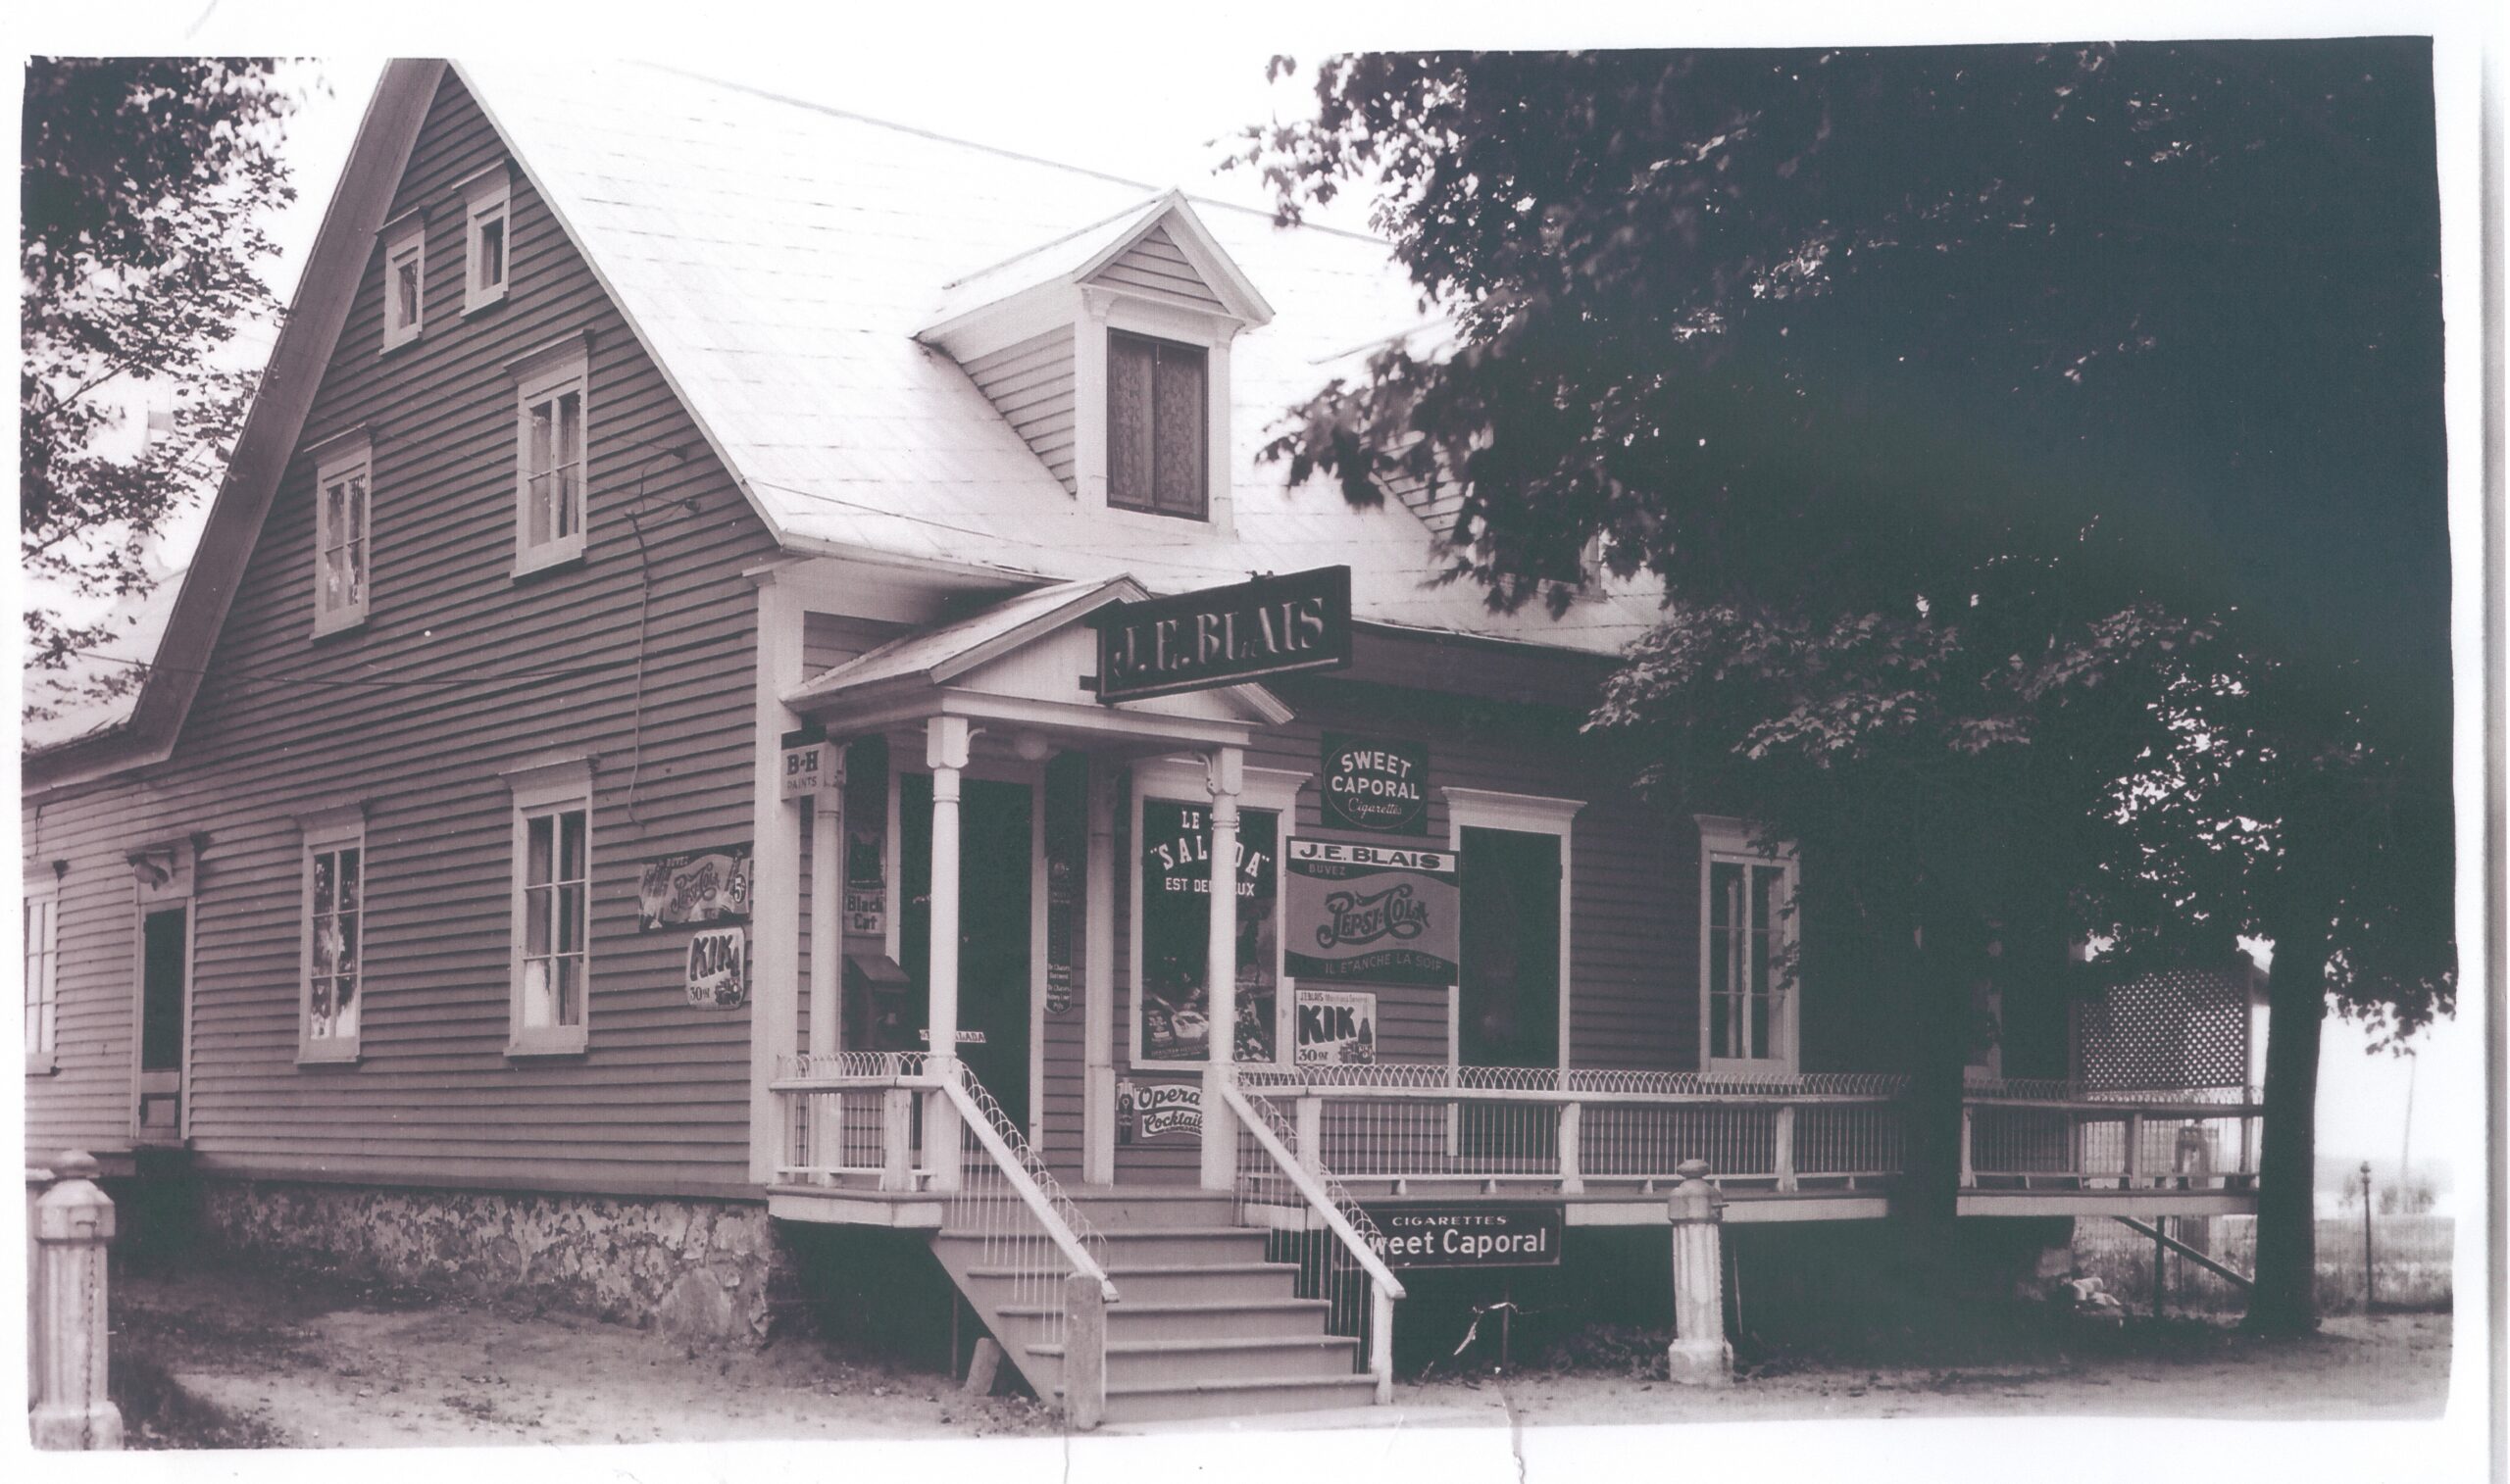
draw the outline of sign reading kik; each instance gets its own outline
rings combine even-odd
[[[1456,855],[1450,851],[1292,838],[1284,851],[1283,946],[1286,974],[1297,980],[1441,986],[1457,983],[1460,894]]]
[[[1350,569],[1334,566],[1171,597],[1110,606],[1098,615],[1098,696],[1104,704],[1211,688],[1287,672],[1345,667],[1351,658]]]

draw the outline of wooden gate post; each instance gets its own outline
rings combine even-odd
[[[55,1161],[56,1183],[37,1201],[32,1240],[36,1248],[37,1286],[30,1318],[42,1326],[37,1338],[38,1365],[32,1377],[30,1420],[34,1447],[49,1450],[119,1450],[123,1444],[123,1420],[108,1393],[107,1311],[107,1250],[116,1230],[114,1204],[94,1182],[98,1162],[84,1151],[70,1151]]]
[[[1066,1277],[1066,1316],[1062,1375],[1066,1420],[1074,1431],[1093,1430],[1103,1422],[1107,1388],[1106,1307],[1104,1292],[1097,1277],[1075,1273]]]
[[[1722,1290],[1722,1202],[1707,1181],[1708,1166],[1705,1161],[1689,1160],[1676,1166],[1681,1181],[1669,1198],[1668,1214],[1671,1223],[1675,1338],[1669,1350],[1670,1377],[1676,1384],[1719,1387],[1732,1384],[1732,1352],[1725,1334]]]

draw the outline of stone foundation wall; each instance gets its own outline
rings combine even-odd
[[[307,1262],[487,1298],[529,1300],[707,1344],[758,1344],[767,1337],[778,1294],[792,1285],[791,1262],[763,1206],[732,1202],[385,1188],[291,1182],[203,1180],[199,1187],[198,1229],[204,1242],[229,1253]]]

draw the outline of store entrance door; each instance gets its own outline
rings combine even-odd
[[[1032,1123],[1029,1079],[1032,900],[1033,804],[1031,785],[979,779],[962,780],[959,1021],[962,1033],[959,1055],[1024,1131]],[[929,1006],[930,940],[930,775],[910,772],[900,777],[900,861],[905,900],[899,954],[919,1000]]]

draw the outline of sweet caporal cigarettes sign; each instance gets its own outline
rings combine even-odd
[[[1284,851],[1283,942],[1286,973],[1293,979],[1444,987],[1457,981],[1459,891],[1456,855],[1449,851],[1292,838]]]
[[[1453,1207],[1380,1207],[1370,1212],[1380,1233],[1379,1254],[1392,1268],[1554,1265],[1559,1264],[1565,1210],[1560,1205],[1457,1206]]]

